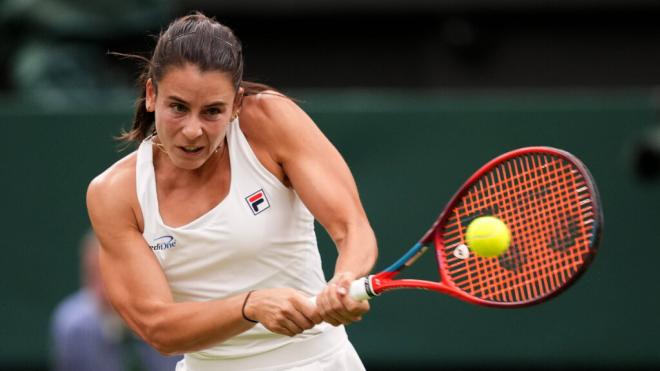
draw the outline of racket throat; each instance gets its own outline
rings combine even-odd
[[[425,245],[421,245],[417,251],[405,262],[401,268],[401,270],[402,270],[412,265],[423,255],[427,252],[429,248]]]
[[[398,260],[383,271],[379,276],[384,277],[390,278],[394,276],[404,269],[412,265],[430,248],[421,242],[418,242],[409,250]]]

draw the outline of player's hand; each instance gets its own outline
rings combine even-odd
[[[322,319],[315,307],[308,299],[306,295],[296,290],[288,288],[278,288],[274,289],[265,289],[254,291],[250,296],[245,306],[244,314],[249,318],[258,321],[270,331],[276,333],[289,336],[293,336],[313,327],[321,322]]]
[[[351,298],[349,294],[350,283],[356,279],[355,275],[349,272],[336,274],[326,287],[317,297],[317,309],[323,321],[327,322],[335,326],[352,323],[362,319],[362,315],[368,311],[370,307],[368,301],[357,301]]]

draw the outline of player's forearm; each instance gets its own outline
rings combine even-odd
[[[251,328],[254,324],[244,320],[241,311],[244,295],[238,295],[227,299],[204,302],[189,302],[155,305],[148,311],[150,318],[143,321],[141,327],[140,332],[147,342],[163,354],[179,354],[204,349],[233,337]]]
[[[377,242],[373,231],[366,220],[355,224],[346,228],[346,233],[335,240],[339,253],[335,268],[335,275],[345,272],[352,272],[357,278],[366,275],[373,269],[377,256]]]

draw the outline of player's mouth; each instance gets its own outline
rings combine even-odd
[[[199,153],[203,150],[204,147],[200,146],[181,146],[177,147],[180,148],[184,153],[193,155]]]

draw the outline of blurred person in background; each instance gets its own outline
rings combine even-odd
[[[107,50],[141,49],[144,36],[150,32],[155,32],[173,13],[173,0],[99,0],[91,1],[69,0],[0,0],[0,30],[4,31],[0,37],[0,66],[6,66],[10,88],[16,94],[33,102],[60,109],[69,106],[79,107],[84,104],[94,107],[102,100],[104,104],[124,101],[126,90],[133,88],[132,74],[128,67],[107,54]]]
[[[54,371],[132,371],[139,370],[150,371],[173,370],[180,357],[167,357],[161,355],[148,345],[137,338],[124,325],[109,304],[102,284],[99,269],[99,243],[93,233],[89,232],[83,238],[80,249],[81,273],[82,288],[63,299],[55,309],[52,320],[52,347],[53,367]]]
[[[637,179],[645,183],[653,183],[660,180],[660,125],[646,129],[634,143],[632,149],[632,163]]]

